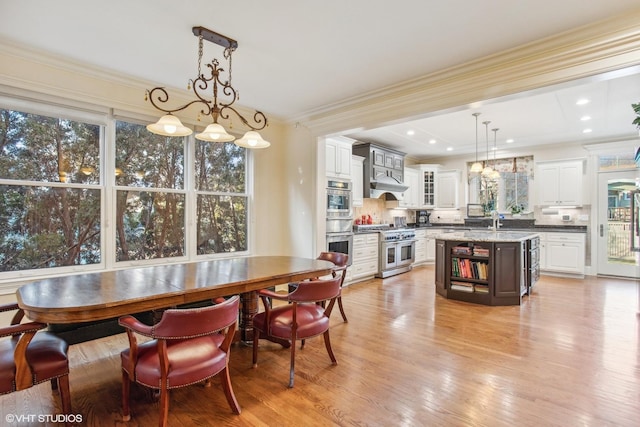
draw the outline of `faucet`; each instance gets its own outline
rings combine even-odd
[[[499,222],[499,215],[497,210],[492,210],[491,212],[491,216],[493,224],[490,228],[491,229],[495,232],[500,228],[503,224]]]

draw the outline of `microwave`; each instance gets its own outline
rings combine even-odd
[[[327,185],[326,204],[326,208],[327,218],[352,218],[352,200],[351,181],[329,180]]]

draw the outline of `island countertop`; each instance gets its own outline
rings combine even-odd
[[[490,230],[485,231],[471,230],[473,231],[466,230],[468,231],[459,231],[442,233],[435,236],[436,239],[443,240],[455,241],[459,240],[463,241],[484,242],[517,242],[529,240],[537,236],[538,233],[509,231],[499,231],[495,232]]]

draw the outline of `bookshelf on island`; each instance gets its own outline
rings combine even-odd
[[[538,261],[534,257],[538,257],[538,251],[529,251],[530,247],[537,247],[536,242],[539,237],[535,234],[518,232],[466,231],[464,232],[446,233],[436,236],[436,262],[435,281],[437,293],[446,298],[487,305],[520,305],[523,296],[529,294],[538,275],[530,270],[538,268]]]

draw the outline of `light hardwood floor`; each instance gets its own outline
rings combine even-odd
[[[578,280],[543,276],[531,296],[525,297],[522,306],[488,307],[447,300],[434,293],[433,267],[420,267],[407,274],[355,284],[342,290],[349,322],[344,324],[337,309],[332,315],[331,338],[338,365],[332,367],[321,338],[308,340],[304,350],[297,351],[295,388],[287,389],[289,351],[267,342],[261,342],[258,369],[251,368],[251,347],[235,344],[231,353],[232,381],[243,414],[232,415],[216,378],[208,389],[199,385],[171,392],[169,423],[176,426],[234,425],[243,426],[640,426],[640,281],[593,278]],[[140,389],[132,389],[132,421],[121,422],[120,398],[121,382],[119,353],[127,344],[124,334],[70,347],[72,405],[75,412],[82,414],[86,426],[147,426],[157,424],[158,408]],[[0,397],[1,425],[7,414],[59,414],[59,401],[46,384],[21,392]]]

